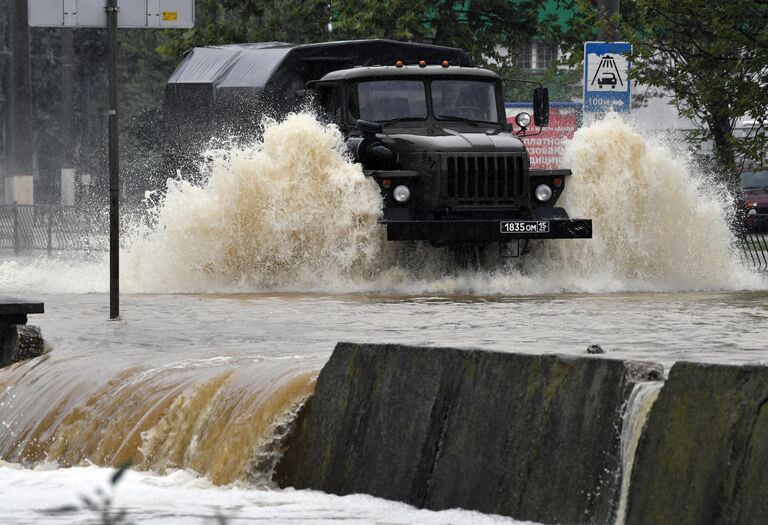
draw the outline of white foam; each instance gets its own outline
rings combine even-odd
[[[87,257],[77,253],[65,257],[27,256],[0,255],[0,290],[6,292],[29,293],[88,293],[109,291],[109,269],[107,256]]]
[[[572,216],[593,218],[594,238],[588,241],[560,241],[543,245],[534,260],[545,273],[565,270],[569,276],[599,283],[607,290],[643,290],[662,291],[736,289],[761,285],[761,280],[741,267],[735,254],[734,239],[728,225],[732,202],[724,190],[708,182],[704,174],[697,173],[687,158],[674,148],[654,139],[645,138],[620,119],[615,113],[606,118],[578,131],[567,148],[565,163],[573,168],[574,174],[561,203]]]
[[[335,127],[321,125],[308,114],[295,114],[279,124],[267,125],[262,142],[249,148],[215,152],[211,175],[201,186],[181,180],[170,181],[162,204],[152,210],[156,223],[153,231],[137,240],[125,256],[126,288],[133,291],[198,291],[202,288],[230,289],[314,286],[317,282],[335,282],[363,278],[377,266],[384,253],[383,232],[377,223],[382,207],[380,194],[372,179],[365,177],[359,165],[347,162],[342,152],[342,136]]]
[[[404,255],[400,244],[385,242],[383,227],[377,224],[383,202],[374,183],[345,158],[342,136],[336,128],[319,124],[310,114],[295,114],[280,123],[268,123],[261,141],[249,147],[234,146],[210,152],[212,163],[207,177],[194,176],[170,181],[162,198],[153,193],[149,210],[155,224],[151,229],[139,224],[128,225],[131,242],[122,255],[121,284],[122,292],[209,292],[280,291],[354,293],[521,295],[564,292],[685,291],[764,289],[765,280],[739,266],[728,225],[729,198],[691,167],[678,144],[665,145],[660,139],[647,139],[614,114],[578,131],[567,147],[566,163],[574,171],[560,204],[575,218],[593,218],[594,238],[589,240],[539,241],[522,266],[492,256],[483,271],[457,270],[448,251],[423,245]],[[108,291],[107,256],[98,259],[9,258],[0,263],[0,290],[50,293]]]
[[[178,471],[162,476],[147,472],[128,471],[114,488],[109,483],[113,470],[93,466],[39,470],[21,469],[12,464],[0,463],[0,479],[6,504],[3,509],[3,520],[19,525],[45,523],[79,524],[89,520],[101,522],[101,515],[83,508],[81,497],[85,496],[95,502],[100,502],[99,490],[114,498],[113,511],[126,510],[126,519],[133,523],[176,524],[182,523],[197,524],[217,522],[217,517],[224,517],[230,525],[263,521],[274,525],[307,522],[331,525],[341,521],[358,525],[387,523],[392,525],[418,523],[439,525],[453,523],[522,525],[523,522],[500,516],[462,510],[428,511],[366,495],[334,496],[315,491],[279,490],[259,490],[244,485],[219,487],[190,472]]]

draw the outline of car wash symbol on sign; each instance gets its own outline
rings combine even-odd
[[[610,55],[604,55],[601,60],[596,72],[592,80],[591,85],[594,86],[596,82],[598,88],[601,89],[608,86],[612,89],[616,88],[617,84],[623,86],[624,84],[621,74],[616,64],[614,57]]]
[[[631,82],[628,77],[629,63],[629,57],[631,53],[631,44],[621,42],[607,43],[601,42],[586,42],[585,47],[584,112],[605,112],[609,111],[626,112],[630,111]]]

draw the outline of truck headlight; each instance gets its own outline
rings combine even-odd
[[[410,199],[411,193],[408,187],[404,185],[399,185],[394,188],[393,192],[393,196],[396,201],[400,203],[406,203]]]
[[[525,112],[520,112],[515,118],[517,124],[522,128],[527,128],[531,122],[531,115]]]
[[[552,189],[547,184],[541,184],[536,187],[535,192],[535,196],[538,201],[542,202],[546,202],[550,200],[552,196]]]

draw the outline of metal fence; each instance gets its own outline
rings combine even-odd
[[[748,231],[743,233],[740,240],[742,254],[742,258],[745,264],[751,268],[758,271],[768,272],[768,233],[764,232],[752,232]]]
[[[17,252],[24,250],[44,250],[48,252],[70,250],[82,250],[87,251],[108,249],[108,240],[106,224],[101,224],[94,215],[76,207],[53,205],[0,205],[0,248],[9,248]]]

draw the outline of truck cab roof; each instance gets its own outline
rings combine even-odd
[[[334,71],[327,74],[318,81],[312,82],[310,84],[321,82],[349,81],[361,79],[377,78],[418,77],[471,77],[477,79],[486,79],[490,81],[500,80],[499,76],[494,72],[484,69],[472,67],[451,66],[445,67],[436,65],[428,66],[409,65],[397,66],[377,66],[357,67]]]

